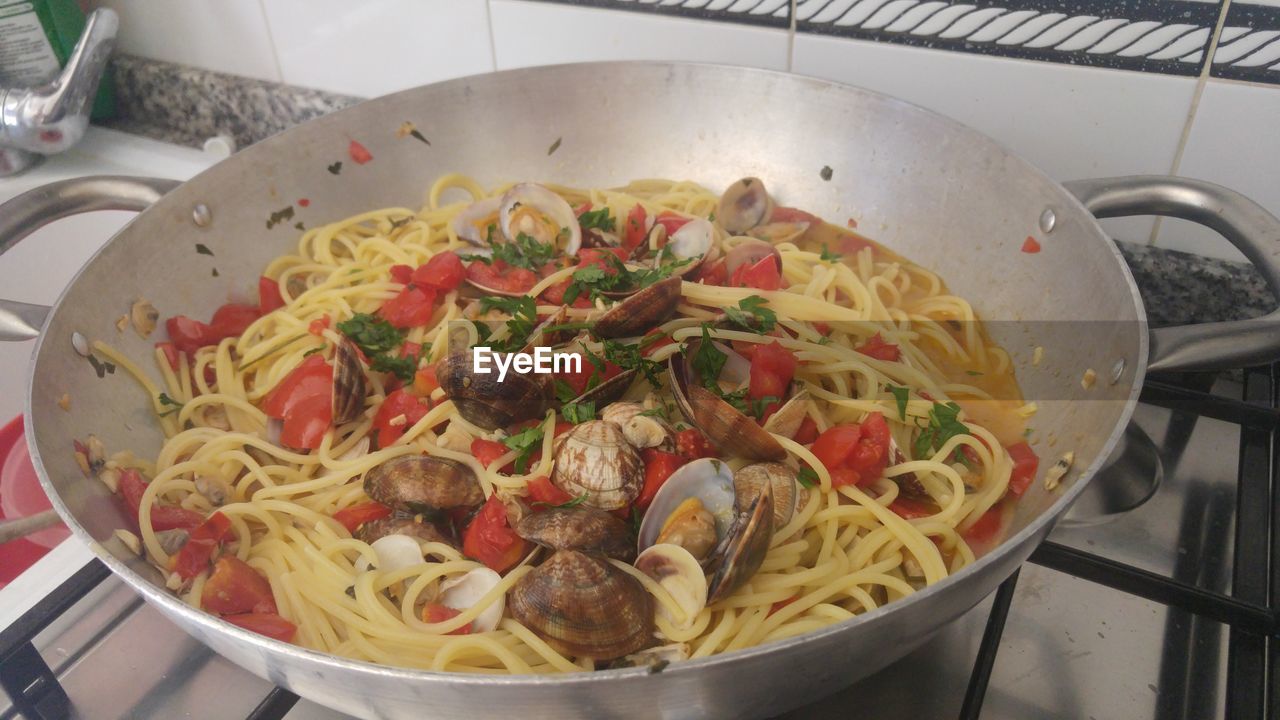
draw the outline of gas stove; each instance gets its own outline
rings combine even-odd
[[[1280,365],[1213,375],[1151,376],[1121,449],[1023,570],[922,648],[878,674],[788,714],[787,718],[1274,718],[1280,712],[1280,504],[1276,496],[1275,435],[1280,426]],[[63,543],[0,593],[0,719],[188,717],[329,720],[346,716],[302,699],[214,655],[144,603],[73,538]],[[186,177],[208,163],[197,152],[134,172]],[[0,388],[0,412],[18,413],[19,386]],[[49,302],[60,286],[47,281],[26,301]],[[92,247],[79,256],[62,255],[65,283]],[[86,152],[102,151],[118,139],[91,135]],[[15,273],[11,254],[0,261],[0,287]],[[18,370],[12,357],[0,356],[10,386]],[[116,228],[96,229],[98,245]]]

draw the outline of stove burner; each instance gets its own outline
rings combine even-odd
[[[1137,508],[1153,496],[1165,475],[1157,447],[1144,430],[1135,423],[1130,423],[1121,438],[1104,464],[1059,523],[1062,527],[1076,527],[1094,525],[1113,519],[1120,514]]]

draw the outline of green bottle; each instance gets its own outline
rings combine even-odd
[[[86,17],[75,0],[0,0],[0,88],[22,88],[36,86],[51,80],[60,73],[84,28]],[[115,111],[114,85],[109,66],[102,79],[93,105],[92,116],[94,120],[112,117]]]

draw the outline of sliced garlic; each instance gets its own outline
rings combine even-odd
[[[117,539],[136,555],[142,555],[142,550],[141,541],[136,535],[129,531],[124,529],[117,529],[113,531],[113,536]]]
[[[1059,485],[1062,479],[1071,468],[1074,460],[1074,452],[1067,452],[1060,458],[1046,472],[1044,483],[1046,490],[1051,491],[1055,490]]]
[[[474,606],[501,581],[501,576],[491,569],[483,567],[474,569],[462,575],[442,581],[439,601],[446,606],[458,610],[465,610]],[[499,595],[488,607],[481,611],[472,624],[472,630],[476,632],[485,632],[495,630],[505,611],[505,595]]]

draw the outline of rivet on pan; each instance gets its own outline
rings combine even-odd
[[[1124,358],[1120,358],[1112,367],[1110,378],[1110,384],[1113,385],[1119,382],[1125,368],[1126,363]]]
[[[1056,224],[1056,215],[1051,208],[1046,208],[1041,214],[1039,220],[1039,226],[1042,232],[1047,233],[1045,234],[1052,232]]]
[[[211,212],[207,205],[203,204],[198,204],[193,208],[192,215],[193,222],[200,227],[205,227],[209,225],[211,221]]]
[[[77,331],[72,333],[72,337],[71,338],[73,347],[80,356],[88,357],[92,354],[86,337]]]

